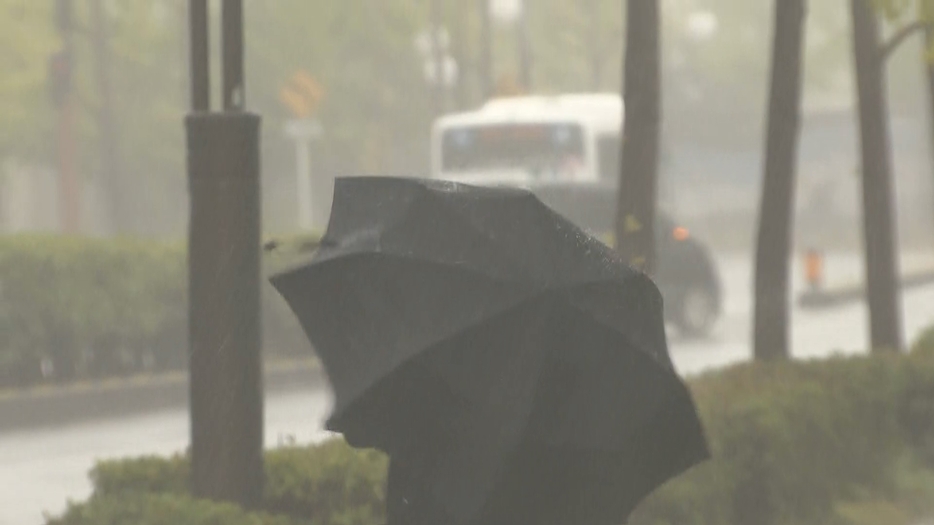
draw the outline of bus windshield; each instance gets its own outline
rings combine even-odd
[[[443,172],[477,172],[507,169],[525,171],[536,177],[546,178],[551,177],[561,178],[572,176],[583,168],[585,160],[584,132],[580,125],[572,123],[501,124],[458,127],[444,130],[441,137],[441,168]]]

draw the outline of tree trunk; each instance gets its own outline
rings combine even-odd
[[[591,88],[593,92],[601,91],[603,78],[603,64],[602,60],[603,56],[601,43],[600,20],[600,0],[590,0],[588,6],[590,13],[590,48],[591,70]]]
[[[468,18],[466,9],[467,5],[461,2],[457,2],[452,6],[454,18],[451,37],[451,55],[458,67],[458,71],[453,88],[454,94],[454,106],[457,111],[464,111],[470,106],[469,99],[468,84],[465,73],[469,68],[466,50],[466,25]]]
[[[108,202],[108,220],[114,233],[125,233],[130,226],[136,223],[125,191],[119,152],[118,132],[114,112],[115,102],[111,79],[111,56],[108,26],[102,0],[95,0],[91,3],[93,24],[93,44],[95,59],[95,73],[100,100],[100,107],[97,113],[97,123],[99,134],[100,162],[100,172],[106,191]]]
[[[441,0],[429,0],[430,33],[432,66],[435,74],[434,83],[431,87],[432,91],[433,118],[437,118],[446,112],[446,87],[444,81],[444,53],[441,48],[440,33],[442,26],[442,15],[440,3]]]
[[[754,357],[761,360],[787,359],[790,355],[788,336],[789,328],[789,262],[792,249],[794,197],[800,112],[802,56],[806,10],[805,0],[776,0],[772,57],[772,65],[765,161],[756,256],[754,329]]]
[[[480,53],[479,66],[480,74],[481,98],[484,103],[492,96],[494,88],[493,73],[492,40],[492,34],[491,19],[489,7],[490,0],[477,0],[478,7],[480,18],[480,40],[479,45]]]
[[[925,51],[924,55],[925,61],[925,73],[928,89],[928,99],[929,141],[931,145],[932,153],[932,168],[934,168],[934,62],[931,58],[930,53],[934,46],[934,30],[930,26],[925,32]],[[934,194],[931,199],[934,200]]]
[[[520,15],[517,24],[517,45],[519,52],[518,60],[519,64],[519,82],[524,92],[528,93],[532,92],[534,88],[533,81],[533,60],[530,37],[529,18],[528,14],[530,2],[525,1],[522,6]]]
[[[870,322],[870,340],[872,352],[902,351],[900,287],[897,276],[897,234],[893,206],[893,191],[889,129],[878,23],[870,0],[851,0],[853,25],[853,43],[859,112],[862,165],[862,180],[865,262]]]
[[[660,118],[659,0],[628,0],[627,5],[627,31],[624,64],[624,85],[625,117],[622,136],[622,153],[616,228],[617,244],[621,254],[634,267],[652,275],[655,269],[654,223],[657,194],[657,182]]]

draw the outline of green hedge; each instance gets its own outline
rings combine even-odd
[[[48,525],[76,525],[80,524],[111,525],[307,525],[318,525],[314,522],[282,516],[274,516],[267,513],[248,513],[233,505],[193,499],[189,497],[169,494],[135,493],[116,497],[112,496],[96,498],[85,504],[79,505],[71,505],[63,516],[49,520]]]
[[[934,483],[922,486],[920,495],[908,481],[934,472],[934,463],[925,467],[921,459],[931,451],[927,442],[934,427],[934,362],[926,359],[876,358],[840,358],[822,362],[769,365],[746,365],[698,379],[692,383],[715,459],[664,486],[643,504],[632,521],[640,525],[673,525],[688,520],[701,525],[754,523],[758,525],[855,524],[855,519],[884,508],[890,520],[900,515],[905,524],[919,514],[934,513],[934,507],[925,507],[923,502],[934,502]]]
[[[387,466],[386,457],[374,451],[356,451],[340,440],[330,440],[320,445],[309,447],[289,447],[267,452],[265,465],[267,481],[262,506],[266,513],[307,519],[316,524],[375,525],[382,519],[385,502],[384,482]],[[129,496],[144,494],[158,494],[184,498],[189,493],[188,482],[189,463],[187,457],[178,455],[171,458],[148,457],[128,460],[102,462],[96,466],[90,475],[94,489],[89,505],[93,505],[99,500],[116,501]],[[77,505],[69,512],[78,513],[74,519],[54,523],[77,525],[102,523],[98,521],[83,519],[78,511],[82,505]]]
[[[934,360],[926,342],[917,346],[913,356],[841,358],[822,361],[779,364],[747,364],[705,375],[690,381],[715,458],[660,488],[641,505],[630,521],[635,525],[877,525],[908,525],[920,516],[934,516]],[[374,451],[354,451],[338,439],[319,446],[267,452],[267,486],[263,510],[326,525],[378,525],[383,518],[385,458]],[[87,506],[104,505],[125,494],[166,494],[182,498],[187,492],[187,460],[180,457],[169,459],[150,458],[102,463],[91,473],[95,492]],[[98,525],[110,522],[80,517],[81,504],[70,512],[79,517],[59,523],[66,525]]]
[[[0,238],[0,388],[28,385],[53,378],[61,381],[184,368],[187,360],[187,269],[184,246],[180,243],[161,243],[129,239],[112,240],[25,235]],[[309,347],[297,323],[278,294],[266,283],[263,288],[263,331],[267,350],[274,354],[306,354]],[[288,258],[298,244],[315,244],[315,236],[287,238],[284,249],[267,254],[265,264],[268,269]],[[54,375],[43,377],[41,362],[54,364]]]

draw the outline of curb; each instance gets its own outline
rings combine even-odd
[[[85,383],[60,387],[43,387],[22,391],[12,391],[0,394],[0,433],[50,428],[107,419],[127,417],[160,411],[188,407],[188,377],[186,371],[157,376],[143,376],[118,380],[110,380],[98,383]],[[264,375],[265,396],[275,394],[327,387],[327,379],[318,362],[313,359],[293,362],[275,363],[267,366]]]
[[[818,291],[807,291],[799,294],[797,302],[798,306],[808,309],[814,309],[834,307],[863,300],[865,296],[865,286],[859,284]],[[909,289],[934,283],[934,269],[906,273],[901,279],[901,289]]]

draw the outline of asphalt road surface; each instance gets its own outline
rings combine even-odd
[[[0,525],[38,525],[43,522],[43,512],[60,513],[68,500],[80,501],[91,492],[86,473],[97,459],[154,454],[165,455],[185,449],[188,441],[188,416],[186,410],[177,409],[130,418],[68,426],[62,428],[0,435]],[[674,360],[680,372],[687,375],[748,359],[750,355],[752,289],[751,266],[748,260],[734,258],[720,261],[726,288],[725,314],[710,338],[703,340],[685,340],[672,332],[670,340]],[[852,354],[865,352],[867,337],[867,315],[864,303],[855,304],[822,311],[793,309],[793,352],[796,358],[823,357],[836,352]],[[331,404],[328,391],[310,390],[271,397],[266,402],[266,438],[268,447],[274,447],[288,439],[308,443],[327,438],[322,425]],[[922,328],[934,321],[934,285],[906,291],[903,298],[905,332],[909,340],[914,339]],[[852,283],[860,278],[861,266],[857,256],[829,256],[825,265],[829,283]],[[930,258],[918,255],[904,258],[905,267],[916,266]],[[802,286],[796,263],[795,288]]]

